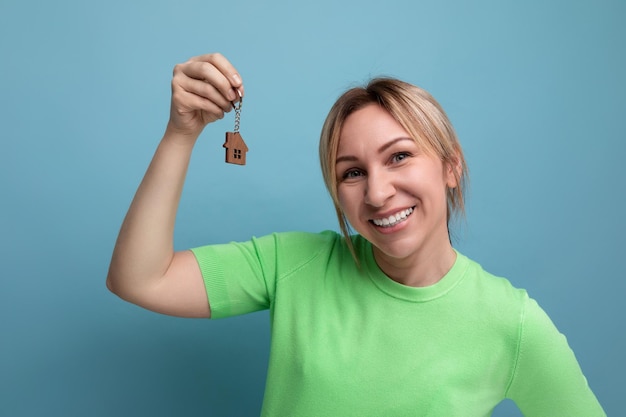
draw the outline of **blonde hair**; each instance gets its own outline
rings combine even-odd
[[[350,235],[349,225],[339,205],[336,172],[336,159],[342,128],[347,118],[356,111],[370,104],[380,105],[404,128],[424,151],[441,160],[444,165],[453,168],[457,186],[447,190],[447,209],[448,227],[453,214],[464,214],[464,192],[467,181],[467,168],[462,149],[452,125],[440,104],[426,91],[414,85],[392,78],[377,78],[372,80],[364,87],[352,88],[339,97],[331,109],[326,119],[321,132],[319,147],[320,164],[324,180],[333,202],[341,230],[352,256],[356,258]]]

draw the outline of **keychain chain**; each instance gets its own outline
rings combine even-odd
[[[235,121],[234,132],[237,133],[239,132],[240,125],[241,111],[243,100],[241,96],[238,104],[236,105],[232,104],[235,110]]]

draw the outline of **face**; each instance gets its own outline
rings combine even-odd
[[[374,256],[378,261],[395,262],[416,260],[422,255],[435,254],[450,247],[447,225],[447,211],[446,188],[456,186],[455,174],[437,158],[426,153],[388,112],[376,104],[371,104],[351,114],[346,120],[341,131],[336,163],[339,204],[347,219],[354,229],[374,245]]]

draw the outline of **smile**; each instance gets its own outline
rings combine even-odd
[[[397,224],[406,220],[414,211],[413,207],[406,209],[388,217],[381,219],[375,219],[369,220],[377,226],[382,227],[391,227]]]

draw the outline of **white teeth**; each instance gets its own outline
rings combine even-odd
[[[373,223],[378,226],[388,227],[392,226],[401,221],[405,219],[413,212],[413,208],[409,208],[399,212],[394,215],[389,216],[388,218],[378,219],[372,219]]]

